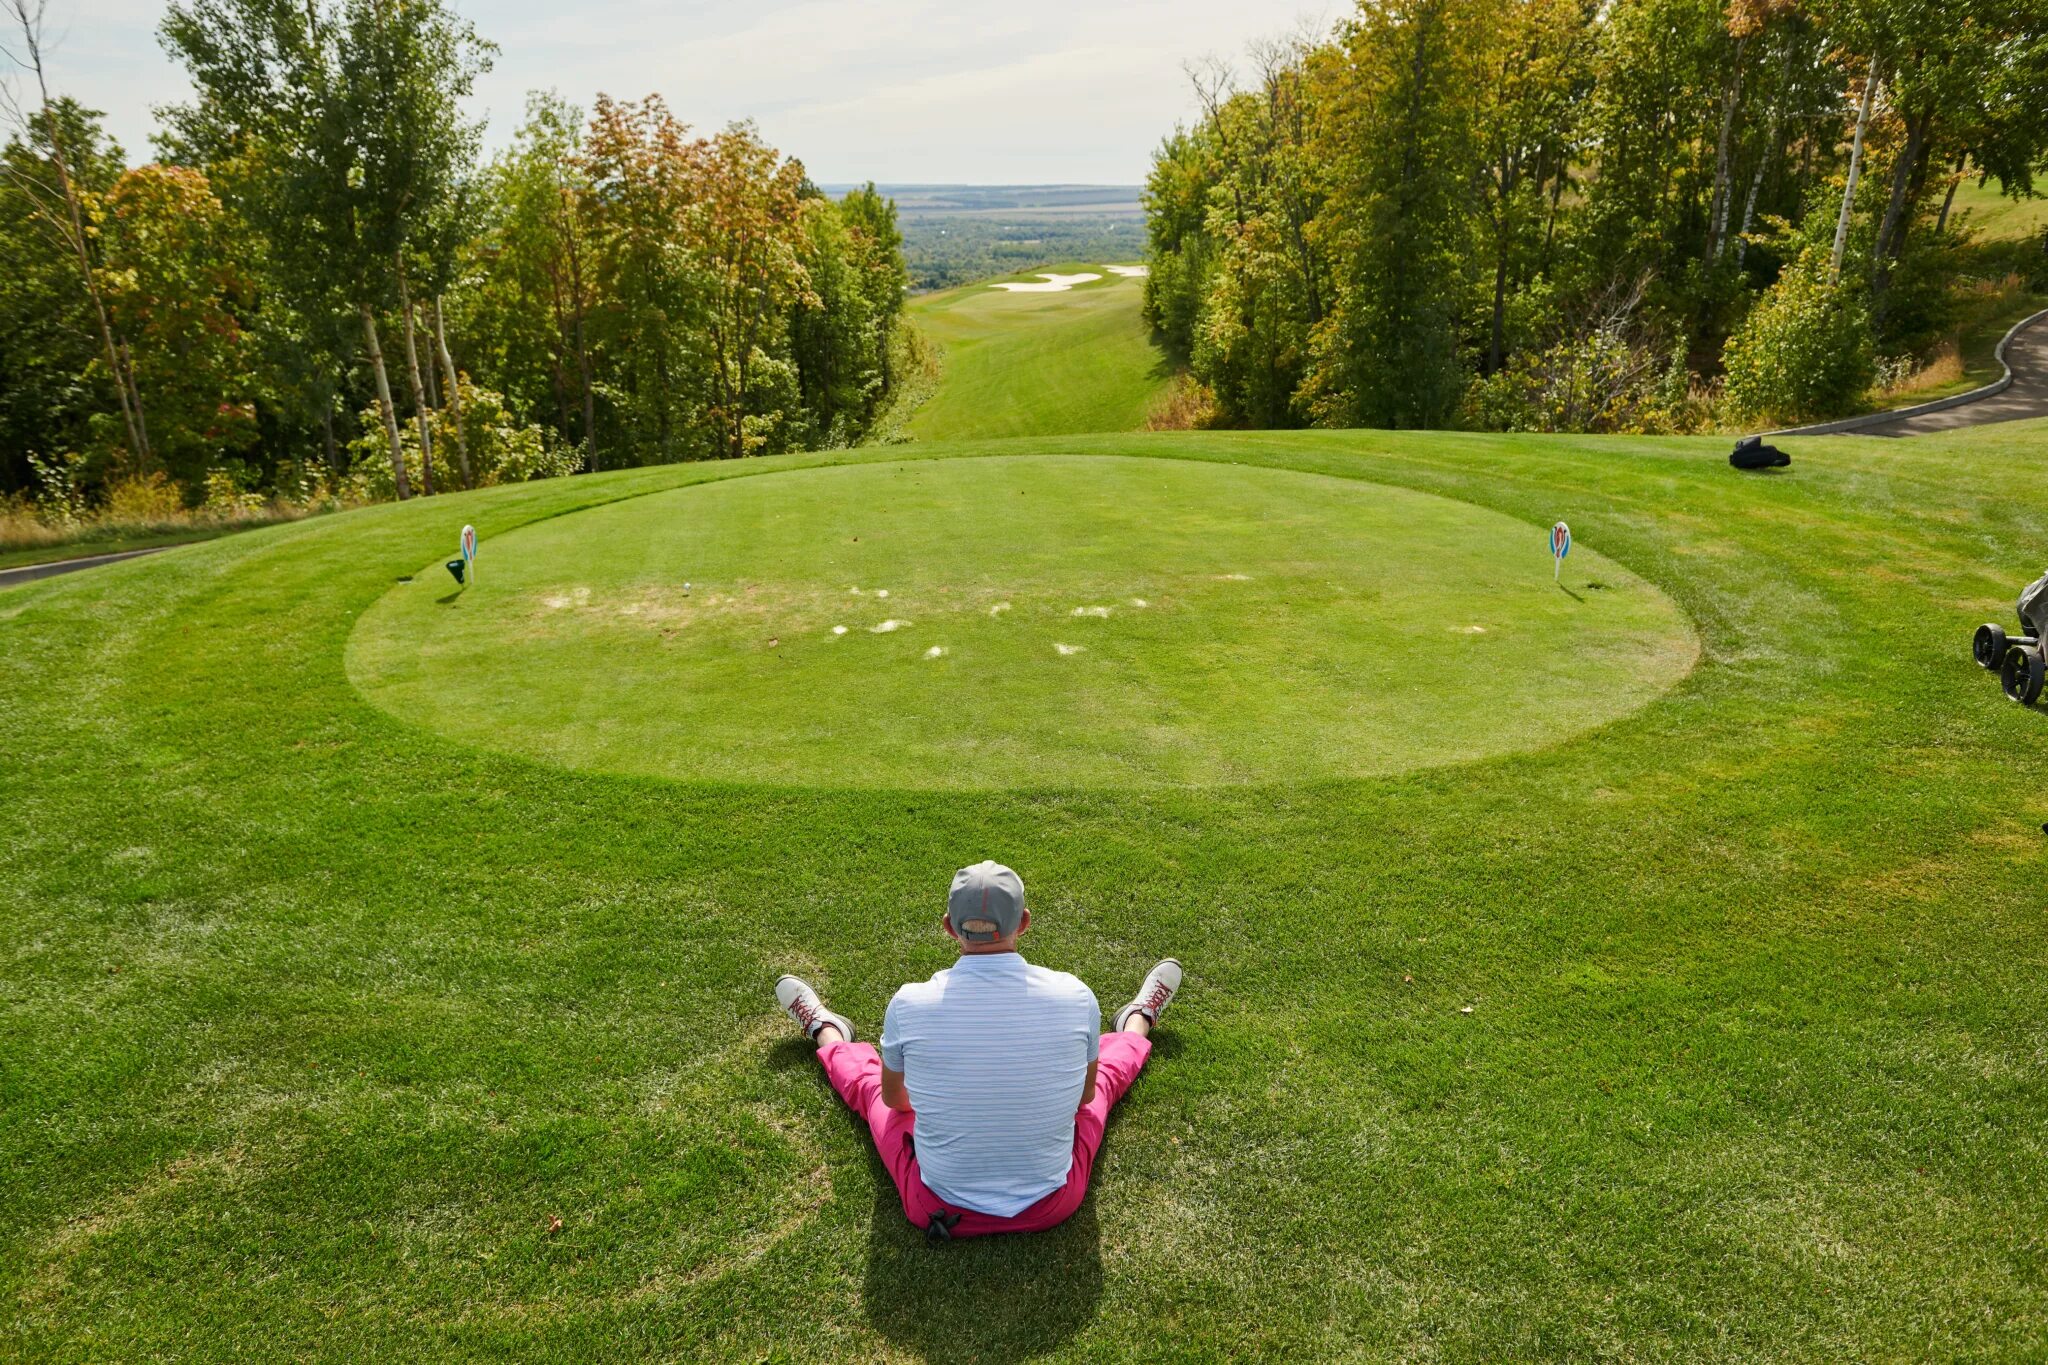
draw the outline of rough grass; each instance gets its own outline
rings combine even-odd
[[[0,1354],[23,1360],[291,1358],[1120,1359],[2026,1359],[2048,1352],[2048,974],[2040,911],[2048,732],[1966,660],[1970,627],[2005,615],[2048,535],[2038,422],[1938,437],[1801,441],[1788,472],[1746,478],[1727,469],[1724,441],[1331,433],[1095,437],[911,449],[930,458],[1109,454],[1268,466],[1455,497],[1536,528],[1567,515],[1580,541],[1663,588],[1696,622],[1704,657],[1675,690],[1610,726],[1537,751],[1391,777],[1236,787],[946,792],[669,781],[564,769],[462,743],[362,698],[343,668],[355,622],[471,521],[500,530],[672,487],[902,452],[640,470],[510,487],[306,521],[0,594],[0,1124]],[[1088,1205],[1055,1233],[926,1251],[863,1139],[769,1001],[776,972],[801,970],[869,1031],[894,986],[944,964],[933,924],[951,868],[990,855],[1022,869],[1037,912],[1030,950],[1118,1000],[1162,952],[1187,962],[1190,984],[1113,1126]]]
[[[1108,275],[1100,264],[1067,263],[1043,268],[1056,274],[1099,273],[1103,279],[1054,293],[1011,293],[980,283],[916,298],[910,305],[911,321],[942,351],[943,374],[935,392],[911,417],[907,430],[918,440],[941,440],[1134,430],[1141,428],[1173,385],[1173,370],[1153,342],[1140,313],[1143,279]],[[1035,280],[1036,271],[1010,279]]]

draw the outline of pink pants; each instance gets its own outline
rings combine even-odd
[[[927,1228],[934,1215],[958,1216],[950,1235],[957,1238],[1005,1232],[1031,1232],[1049,1229],[1071,1216],[1082,1203],[1110,1109],[1123,1096],[1146,1062],[1151,1049],[1150,1039],[1133,1033],[1121,1032],[1102,1035],[1095,1096],[1076,1112],[1073,1162],[1066,1183],[1014,1216],[1003,1218],[960,1208],[939,1199],[924,1185],[913,1149],[914,1113],[889,1109],[881,1099],[881,1060],[876,1048],[866,1043],[829,1042],[818,1049],[819,1058],[835,1091],[869,1126],[879,1153],[899,1191],[905,1215],[914,1226]]]

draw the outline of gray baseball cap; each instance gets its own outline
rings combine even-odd
[[[955,933],[966,942],[981,944],[1003,939],[1018,931],[1025,908],[1024,887],[1016,871],[992,861],[984,861],[955,872],[948,899],[948,920]]]

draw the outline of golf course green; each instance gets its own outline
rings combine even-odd
[[[347,511],[0,592],[0,1235],[0,1356],[11,1359],[1750,1360],[2031,1359],[2048,1352],[2047,714],[2011,704],[1967,655],[1971,629],[2009,615],[2048,542],[2047,423],[1933,436],[1792,441],[1789,470],[1739,475],[1722,440],[1353,432],[1055,435],[634,469]],[[1031,957],[1085,977],[1108,1010],[1166,953],[1188,970],[1147,1069],[1116,1111],[1082,1212],[1050,1233],[926,1248],[869,1144],[770,995],[779,972],[802,972],[871,1039],[892,991],[950,960],[936,925],[953,868],[989,856],[1018,868],[1032,897]],[[466,522],[483,534],[477,578],[460,591],[440,568]],[[1555,587],[1543,531],[1561,517],[1578,542]]]
[[[1141,313],[1143,278],[1116,273],[1107,265],[1072,263],[912,298],[909,319],[939,351],[942,376],[937,392],[918,407],[908,423],[908,434],[919,441],[1123,431],[1140,429],[1172,387],[1172,368],[1156,345]],[[1048,276],[1069,278],[1095,276],[1057,289],[1044,289]],[[1004,284],[1033,286],[1014,293]]]

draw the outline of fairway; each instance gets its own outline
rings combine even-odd
[[[1682,675],[1697,653],[1692,630],[1668,599],[1617,565],[1581,550],[1566,586],[1553,585],[1543,531],[1466,504],[1356,480],[1181,461],[1034,456],[867,466],[726,481],[553,519],[493,542],[489,575],[461,594],[433,565],[386,595],[355,630],[349,669],[359,688],[393,714],[470,742],[600,771],[828,786],[956,788],[1156,785],[1364,776],[1542,746],[1638,707]]]
[[[1101,278],[1053,292],[1008,292],[983,282],[911,299],[909,317],[940,348],[942,371],[937,392],[918,409],[908,425],[913,438],[932,440],[1138,430],[1172,386],[1172,367],[1154,344],[1141,314],[1144,279],[1112,273],[1105,265],[1067,264],[1044,267],[1051,274],[1096,274]],[[1011,283],[1040,281],[1038,273],[1006,277]]]
[[[1127,434],[952,443],[635,469],[347,511],[0,592],[0,1169],[0,1357],[11,1359],[1663,1360],[2031,1359],[2048,1353],[2047,715],[2010,704],[1967,656],[1973,626],[2005,619],[2048,542],[2047,423],[1918,438],[1791,441],[1789,470],[1737,475],[1720,440],[1352,432]],[[1031,891],[1033,960],[1082,975],[1108,1008],[1169,952],[1189,973],[1147,1069],[1117,1109],[1081,1213],[1049,1234],[925,1247],[868,1142],[770,996],[778,972],[802,972],[871,1039],[892,991],[950,960],[936,926],[952,869],[985,856],[1016,866]],[[441,569],[464,522],[483,531],[478,578],[460,593]],[[1554,588],[1543,531],[1563,517],[1577,544]]]

